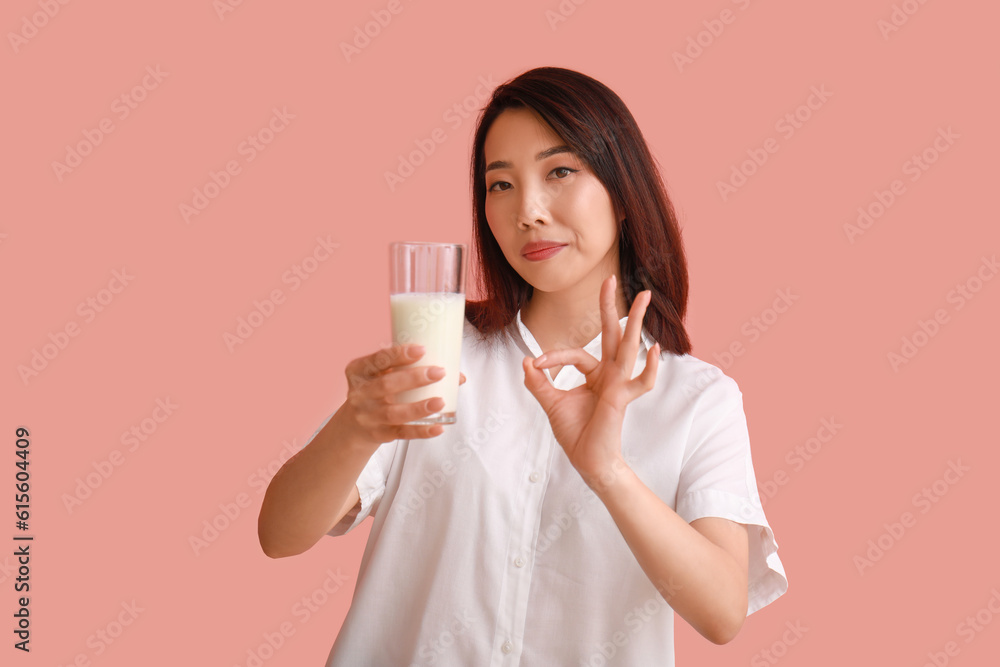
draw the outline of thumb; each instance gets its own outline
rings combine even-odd
[[[543,408],[547,410],[554,401],[558,390],[554,387],[543,370],[536,368],[533,364],[534,359],[531,357],[525,357],[521,363],[525,373],[525,386],[536,399]]]

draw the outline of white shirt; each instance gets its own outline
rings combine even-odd
[[[435,438],[382,443],[358,478],[360,501],[328,534],[340,535],[358,526],[369,514],[374,516],[351,607],[328,658],[327,667],[467,666],[674,666],[673,614],[635,559],[606,508],[567,460],[540,405],[525,387],[521,359],[543,353],[518,313],[512,327],[515,343],[503,342],[494,350],[477,340],[474,328],[466,320],[460,366],[468,381],[459,388],[457,421]],[[755,481],[741,393],[736,383],[715,366],[688,355],[663,354],[654,388],[628,405],[622,430],[623,456],[642,481],[686,521],[714,515],[749,525],[749,614],[785,593],[787,582],[772,532],[764,516]],[[564,390],[584,384],[584,376],[569,364],[558,372],[553,385]],[[654,342],[644,329],[633,378],[645,367],[645,352]],[[601,333],[583,348],[600,360]]]

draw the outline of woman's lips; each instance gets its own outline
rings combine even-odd
[[[524,258],[530,261],[541,261],[550,258],[559,253],[562,249],[566,247],[565,245],[561,245],[557,246],[553,246],[532,252],[523,253]]]

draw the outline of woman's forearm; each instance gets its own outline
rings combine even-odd
[[[356,482],[366,464],[378,448],[380,444],[361,441],[344,428],[343,405],[307,446],[286,462],[273,477],[265,493],[258,521],[258,535],[262,549],[269,557],[276,558],[299,554],[309,549],[351,509],[357,500]]]
[[[673,609],[702,635],[714,643],[721,644],[730,641],[741,628],[747,612],[747,572],[746,557],[733,556],[747,551],[746,528],[742,525],[720,519],[708,526],[713,537],[727,545],[725,549],[688,523],[649,489],[624,461],[618,461],[603,483],[595,485],[595,491],[604,503],[641,567]]]

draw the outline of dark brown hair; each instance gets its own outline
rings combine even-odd
[[[478,281],[484,301],[467,301],[466,317],[484,339],[511,332],[509,328],[518,310],[528,301],[533,288],[509,265],[488,225],[485,210],[486,195],[484,146],[487,133],[497,117],[507,109],[528,108],[536,112],[594,173],[609,193],[617,214],[626,216],[618,232],[619,281],[629,308],[638,292],[650,288],[652,299],[644,318],[644,326],[652,338],[660,343],[662,350],[684,355],[692,349],[683,322],[687,303],[688,281],[680,229],[657,167],[636,122],[622,100],[605,85],[586,75],[564,68],[542,67],[528,71],[498,86],[479,115],[474,140],[471,168],[474,230],[473,243],[478,265]]]

